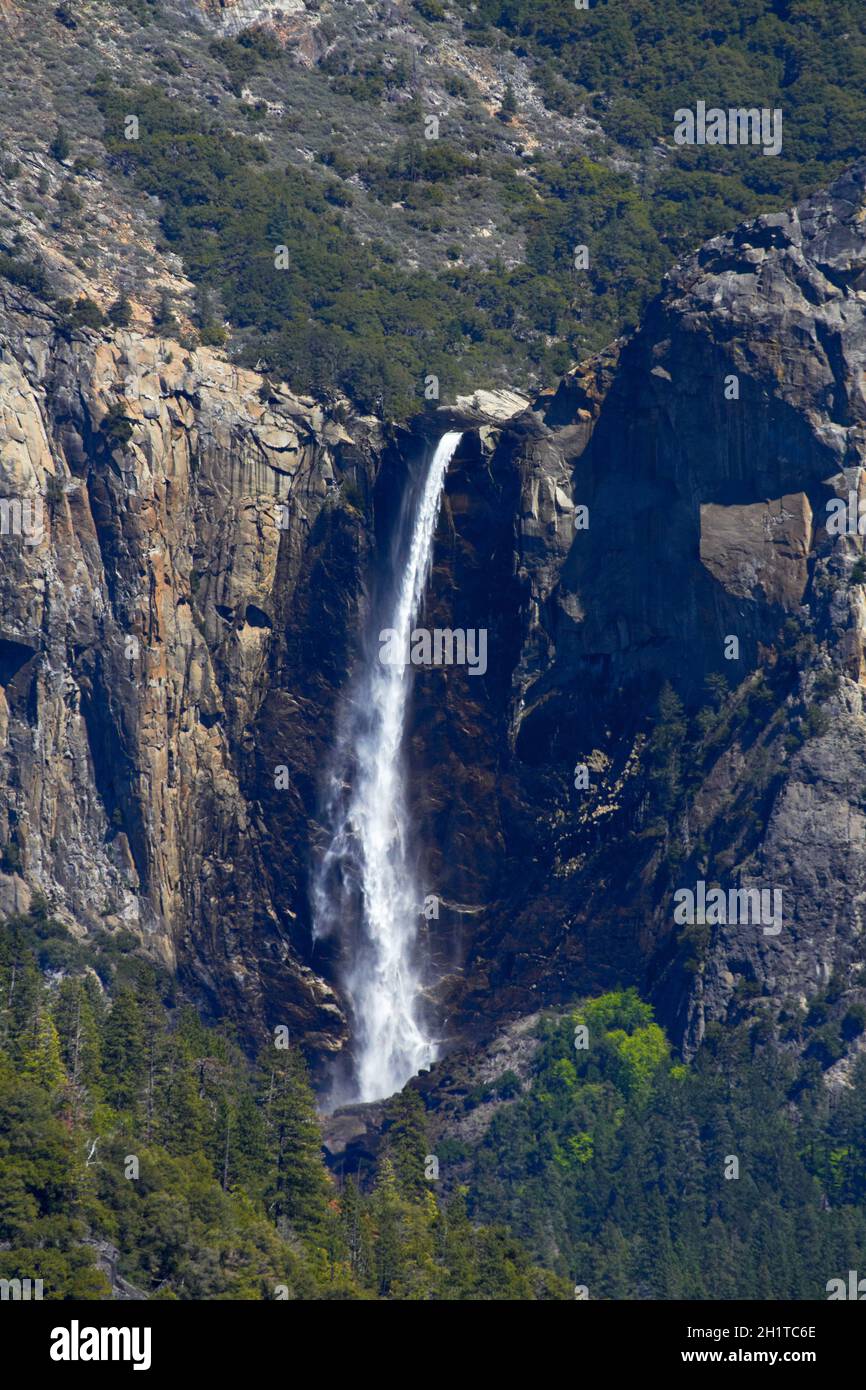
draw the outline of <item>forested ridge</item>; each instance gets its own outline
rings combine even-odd
[[[433,374],[445,396],[492,378],[518,386],[548,384],[572,362],[636,327],[645,306],[675,258],[748,217],[786,206],[823,184],[859,154],[866,120],[866,16],[854,0],[697,1],[660,8],[650,0],[599,0],[584,11],[558,1],[484,0],[457,8],[468,44],[525,59],[550,112],[591,115],[601,131],[575,149],[504,155],[481,126],[464,131],[446,119],[436,140],[426,140],[423,88],[399,112],[401,131],[386,158],[371,155],[350,140],[336,141],[319,152],[331,180],[323,190],[312,176],[269,166],[259,145],[254,173],[239,142],[217,152],[206,136],[178,146],[169,137],[178,117],[142,89],[100,98],[111,152],[120,154],[119,123],[123,110],[144,110],[143,140],[123,154],[143,186],[165,199],[164,228],[193,275],[220,296],[233,327],[248,333],[249,349],[296,385],[322,390],[336,387],[371,407],[399,415],[423,407],[425,380]],[[442,258],[407,270],[398,251],[382,242],[359,245],[352,229],[353,183],[388,207],[396,201],[413,217],[435,219],[485,199],[485,186],[495,186],[503,221],[517,233],[524,249],[520,263],[464,266],[459,236]],[[751,147],[674,146],[673,111],[701,99],[709,105],[780,108],[785,122],[782,155],[768,160]],[[372,69],[338,47],[324,62],[334,85],[349,83],[355,99],[387,108],[389,89],[410,78]],[[251,32],[216,49],[236,84],[279,63],[279,52]],[[416,7],[434,37],[450,11],[435,1]],[[273,245],[285,241],[293,260],[288,274],[272,273]],[[520,124],[520,103],[507,86],[500,120]],[[576,246],[587,247],[588,267],[575,273]]]
[[[142,55],[140,80],[107,68],[81,80],[73,99],[100,123],[106,174],[158,196],[163,251],[178,253],[198,289],[191,313],[197,335],[305,391],[344,392],[367,408],[398,417],[423,409],[434,377],[442,400],[480,383],[532,389],[552,384],[571,363],[633,329],[672,262],[708,238],[752,216],[784,207],[827,183],[860,153],[866,114],[866,16],[856,0],[696,0],[660,8],[649,0],[599,0],[584,11],[555,0],[540,5],[504,0],[447,6],[425,0],[408,12],[418,43],[343,32],[343,12],[328,10],[316,29],[317,57],[301,85],[295,56],[261,25],[220,40],[179,32],[168,9],[142,2],[123,12],[127,39]],[[673,142],[674,112],[697,102],[782,111],[784,140],[778,158],[749,146],[678,146]],[[82,194],[97,165],[93,154],[80,155],[76,132],[61,121],[51,143],[62,179],[53,224],[63,240],[84,233]],[[43,293],[46,268],[22,247],[0,248],[0,273]],[[491,93],[463,76],[475,53],[505,84],[498,111],[490,111]],[[434,59],[444,38],[463,47],[466,62],[445,69]],[[187,70],[208,87],[220,80],[223,97],[179,90]],[[164,305],[156,326],[177,331],[171,307]],[[130,113],[140,122],[134,139],[125,134]],[[21,168],[9,159],[5,177],[19,178]],[[331,124],[316,104],[334,102]],[[279,246],[286,247],[288,262],[274,269]],[[587,265],[575,266],[577,247],[586,247]],[[431,112],[440,123],[430,139]]]
[[[566,1299],[584,1287],[592,1298],[819,1298],[829,1279],[853,1269],[866,1238],[866,1061],[860,1061],[852,1088],[833,1098],[822,1085],[820,1066],[796,1063],[774,1045],[769,1029],[714,1030],[692,1065],[677,1064],[650,1008],[630,989],[546,1018],[529,1082],[509,1072],[465,1095],[465,1112],[492,1097],[502,1102],[486,1134],[472,1145],[442,1135],[432,1148],[424,1101],[411,1086],[388,1103],[376,1172],[327,1172],[313,1094],[298,1051],[269,1045],[252,1065],[220,1027],[207,1026],[177,996],[174,983],[137,958],[129,942],[107,933],[93,953],[79,946],[38,898],[29,914],[6,921],[0,958],[0,1279],[42,1279],[46,1299],[102,1299],[112,1291],[97,1254],[113,1246],[125,1292],[160,1299]],[[824,1021],[816,1006],[806,1028]]]
[[[108,1242],[120,1252],[119,1274],[140,1296],[165,1299],[563,1298],[570,1294],[566,1281],[533,1264],[525,1248],[499,1223],[482,1226],[469,1220],[463,1191],[440,1204],[424,1177],[426,1149],[416,1115],[395,1118],[373,1181],[332,1180],[324,1165],[314,1099],[301,1055],[290,1047],[269,1046],[253,1066],[220,1028],[205,1026],[192,1009],[178,1002],[173,983],[136,958],[129,940],[108,934],[93,955],[79,947],[39,900],[29,915],[6,921],[0,951],[0,1279],[42,1279],[45,1299],[100,1299],[111,1295],[110,1284],[97,1266],[97,1244]]]
[[[588,1288],[590,1297],[608,1299],[823,1299],[828,1281],[858,1267],[866,1241],[866,1060],[859,1060],[851,1087],[833,1095],[824,1085],[814,1060],[801,1063],[776,1045],[768,1023],[747,1028],[711,1027],[702,1048],[689,1066],[676,1062],[649,1006],[631,991],[590,1001],[566,1018],[544,1024],[542,1049],[528,1093],[498,1112],[483,1143],[467,1158],[467,1178],[479,1219],[496,1212],[539,1258]],[[810,1019],[794,1009],[786,1022],[817,1033],[824,1015],[817,1004]],[[588,1047],[575,1049],[575,1027],[588,1027]]]

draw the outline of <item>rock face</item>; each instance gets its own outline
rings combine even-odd
[[[285,18],[306,12],[305,0],[185,0],[186,8],[223,34],[234,35],[252,26],[268,23],[278,23]]]
[[[787,611],[794,611],[803,597],[808,580],[808,555],[811,545],[813,518],[808,498],[803,492],[767,502],[725,506],[711,503],[700,506],[700,558],[703,565],[729,594],[752,600],[758,597]]]
[[[671,275],[636,337],[568,379],[453,472],[440,548],[461,607],[491,624],[492,676],[483,689],[439,699],[441,738],[425,802],[445,898],[461,899],[467,963],[450,1003],[468,1027],[482,1006],[524,1012],[538,1001],[627,980],[653,991],[668,1021],[691,1046],[707,1021],[763,1000],[808,999],[834,975],[843,991],[862,992],[864,849],[863,581],[854,568],[863,540],[827,529],[834,502],[860,490],[866,438],[866,164],[860,164],[824,194],[783,215],[766,216],[710,243]],[[708,702],[704,682],[713,673],[737,689],[713,736],[686,745],[688,792],[657,821],[647,744],[661,682],[670,681],[692,714]],[[673,921],[675,890],[709,884],[779,891],[784,908],[781,932],[748,922],[697,922],[705,937],[690,956]],[[586,791],[571,782],[578,766],[589,775]]]
[[[172,0],[183,16],[190,16],[210,31],[214,31],[222,37],[234,39],[248,30],[266,28],[270,36],[292,50],[300,67],[310,69],[328,45],[319,32],[322,16],[312,6],[308,9],[303,0],[222,0]]]
[[[534,402],[482,391],[403,430],[280,389],[212,354],[132,331],[63,333],[46,306],[0,281],[0,587],[0,904],[21,911],[34,888],[50,895],[78,935],[127,929],[182,979],[200,1006],[232,1016],[250,1042],[280,1022],[320,1060],[347,1038],[334,959],[311,942],[307,891],[322,771],[333,735],[336,699],[350,676],[366,583],[399,504],[407,458],[445,427],[466,430],[447,481],[425,623],[488,630],[488,672],[478,677],[456,667],[417,672],[409,754],[426,889],[440,900],[440,916],[429,924],[444,1034],[451,1044],[584,991],[637,982],[689,1048],[712,1020],[811,996],[833,976],[845,997],[862,992],[866,731],[863,707],[864,604],[858,536],[828,532],[828,503],[860,491],[866,432],[866,164],[818,198],[714,240],[672,274],[641,329]],[[674,892],[701,882],[781,893],[783,924],[699,921],[685,934],[673,920]],[[661,755],[656,707],[665,680],[687,706]],[[732,694],[708,700],[705,679],[725,675]]]
[[[315,743],[325,738],[331,695],[345,668],[347,635],[367,544],[361,516],[341,495],[349,481],[362,496],[367,471],[382,446],[376,421],[328,416],[316,402],[269,389],[256,374],[235,369],[204,349],[189,356],[177,344],[128,332],[61,336],[26,297],[10,290],[2,312],[0,491],[4,497],[0,658],[1,838],[7,864],[55,900],[77,932],[127,927],[167,966],[179,965],[202,1002],[237,1016],[246,1032],[281,1021],[310,1042],[332,1046],[344,1027],[334,993],[309,969],[308,923],[298,917],[304,834],[273,844],[283,811],[267,819],[268,802],[284,796],[290,822],[303,802],[296,764],[315,765]],[[325,630],[331,656],[305,668],[305,643]],[[280,690],[280,671],[287,661],[301,666],[290,693]],[[292,790],[277,793],[275,786],[287,764],[293,768]]]

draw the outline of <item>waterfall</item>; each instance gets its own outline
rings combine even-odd
[[[389,1096],[436,1056],[436,1047],[419,1009],[425,974],[416,948],[423,894],[415,873],[408,816],[403,746],[412,683],[410,665],[383,662],[379,636],[385,629],[395,634],[401,651],[405,651],[420,612],[432,561],[433,542],[447,470],[462,435],[449,431],[439,441],[420,483],[406,489],[392,552],[390,569],[374,606],[360,670],[341,711],[324,817],[329,842],[313,882],[314,937],[340,933],[345,961],[343,985],[353,1014],[356,1071],[351,1098],[367,1101]]]

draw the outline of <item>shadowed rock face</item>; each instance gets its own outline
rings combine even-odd
[[[861,486],[866,354],[866,163],[821,194],[788,214],[766,217],[713,241],[671,275],[635,338],[570,378],[501,433],[472,475],[480,496],[500,495],[504,509],[475,542],[469,535],[482,510],[452,478],[454,540],[443,530],[441,554],[452,553],[456,591],[465,595],[465,576],[511,546],[512,556],[488,591],[500,637],[492,644],[511,673],[511,691],[489,680],[476,723],[500,719],[503,736],[482,741],[482,758],[496,763],[487,796],[454,750],[448,777],[457,805],[476,810],[475,839],[494,891],[474,915],[467,967],[451,1003],[469,1024],[491,996],[502,1009],[527,1010],[537,1001],[630,979],[654,991],[670,1025],[694,1042],[708,1018],[745,1006],[742,995],[807,998],[837,970],[847,989],[860,988],[863,848],[862,588],[850,579],[862,540],[827,533],[828,501]],[[661,683],[668,679],[694,713],[709,673],[722,673],[739,692],[722,735],[691,750],[690,789],[659,831],[644,745]],[[784,927],[776,937],[751,924],[716,925],[695,959],[674,942],[672,892],[701,878],[727,886],[769,885],[783,892]],[[438,842],[442,865],[466,864],[457,849],[462,830]],[[745,718],[762,673],[770,688],[759,717]],[[590,790],[574,791],[571,773],[578,762],[590,769]],[[589,528],[575,530],[575,507],[589,508]],[[739,659],[726,660],[730,636],[738,639]],[[455,746],[455,720],[444,735]]]
[[[352,670],[366,587],[395,515],[409,456],[443,428],[464,427],[439,522],[425,626],[487,630],[487,673],[455,667],[417,671],[410,738],[411,792],[426,890],[441,901],[425,930],[439,972],[438,1005],[450,1044],[577,993],[634,981],[653,993],[667,1023],[692,1047],[709,1019],[812,994],[836,971],[844,991],[859,991],[864,864],[863,588],[851,577],[863,540],[826,533],[827,501],[859,489],[864,437],[866,166],[859,166],[823,196],[714,240],[672,274],[638,334],[583,367],[533,404],[482,392],[403,431],[269,387],[254,373],[139,333],[58,335],[43,305],[10,288],[0,304],[0,496],[45,495],[43,537],[0,536],[0,843],[11,847],[0,902],[19,905],[22,880],[51,894],[77,934],[126,927],[181,977],[201,1007],[231,1015],[250,1042],[280,1022],[319,1060],[346,1040],[333,946],[312,950],[307,892],[323,771],[333,735],[336,701]],[[784,926],[772,937],[753,924],[716,924],[688,943],[674,926],[672,893],[697,881],[782,890]],[[659,688],[670,680],[694,716],[709,673],[723,673],[736,693],[678,751],[677,787],[660,802],[652,742]],[[119,432],[108,409],[119,401],[132,427]],[[587,768],[588,788],[575,789],[575,765]]]
[[[863,297],[856,287],[865,247],[861,219],[863,168],[790,215],[766,218],[712,243],[674,274],[634,340],[597,360],[517,419],[489,420],[468,437],[451,473],[439,535],[429,623],[489,628],[490,671],[482,681],[454,671],[423,673],[416,684],[416,812],[425,826],[430,886],[444,902],[434,933],[443,970],[465,963],[443,986],[453,1025],[483,1031],[491,1014],[526,1011],[535,1003],[631,979],[654,990],[670,1024],[694,1041],[705,1019],[743,1005],[743,994],[808,997],[838,968],[848,988],[858,988],[861,795],[861,589],[848,581],[861,541],[826,535],[827,501],[857,485],[862,442]],[[660,836],[644,747],[662,681],[670,679],[694,713],[709,673],[722,673],[740,690],[731,727],[693,753],[689,794]],[[728,886],[767,884],[783,893],[785,926],[777,939],[751,923],[716,926],[698,960],[685,958],[673,931],[673,891],[701,878]],[[761,670],[771,685],[762,716],[743,722]],[[576,793],[571,781],[577,762],[590,769],[590,790]],[[785,625],[793,617],[801,629],[793,656]],[[579,506],[589,508],[589,529],[574,530]],[[738,638],[739,658],[724,659],[730,636]]]

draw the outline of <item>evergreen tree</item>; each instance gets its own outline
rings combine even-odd
[[[434,1233],[439,1259],[448,1272],[449,1280],[448,1297],[466,1299],[473,1297],[474,1283],[474,1267],[473,1234],[467,1206],[468,1188],[460,1184],[447,1202],[440,1203]]]
[[[350,1177],[345,1181],[340,1199],[339,1217],[342,1240],[346,1249],[351,1273],[362,1285],[369,1285],[374,1267],[373,1241],[366,1206],[355,1180]]]
[[[118,298],[109,308],[107,317],[117,327],[124,328],[129,327],[132,322],[132,307],[125,289],[121,289]]]
[[[274,1049],[263,1056],[261,1065],[264,1076],[264,1112],[267,1135],[268,1163],[266,1199],[268,1209],[279,1229],[290,1227],[301,1233],[316,1233],[324,1222],[330,1186],[321,1161],[321,1134],[303,1058],[295,1049]]]
[[[408,1088],[388,1100],[383,1119],[383,1153],[390,1159],[400,1190],[411,1196],[419,1196],[429,1189],[425,1176],[425,1163],[429,1148],[426,1130],[424,1103],[417,1091]]]
[[[10,918],[0,936],[0,1046],[14,1059],[20,1059],[22,1046],[28,1024],[35,1018],[40,990],[40,980],[33,952],[25,943],[24,929],[27,918]]]
[[[144,1033],[141,1014],[135,995],[130,987],[124,986],[119,989],[103,1024],[101,1044],[104,1072],[105,1095],[109,1103],[120,1109],[133,1109],[140,1100],[146,1065]]]
[[[49,152],[55,160],[62,163],[69,158],[71,151],[71,145],[65,127],[58,125],[54,136],[49,148]]]
[[[77,1127],[87,1108],[98,1092],[101,1069],[99,1026],[92,998],[84,982],[80,979],[68,978],[61,982],[54,1008],[53,1014],[59,1037],[63,1062],[69,1079],[73,1129]]]
[[[59,1090],[67,1082],[61,1057],[60,1042],[55,1025],[46,1007],[40,1006],[37,1013],[31,1046],[24,1051],[23,1064],[24,1073],[43,1089],[52,1092]]]
[[[705,679],[704,685],[716,709],[720,709],[728,698],[729,692],[728,681],[724,674],[717,672],[711,672]]]
[[[655,805],[659,811],[669,815],[677,806],[682,789],[681,772],[681,751],[687,732],[682,703],[670,683],[666,681],[660,693],[658,705],[658,718],[648,744],[648,760]]]
[[[512,85],[508,83],[505,88],[499,114],[500,118],[506,122],[511,122],[518,109],[517,99]]]
[[[154,1137],[171,1154],[189,1156],[202,1153],[208,1139],[209,1119],[201,1091],[200,1077],[182,1040],[170,1035],[159,1049],[155,1082],[155,1098],[151,1116]]]
[[[371,1204],[371,1214],[374,1230],[374,1265],[376,1293],[385,1298],[390,1294],[392,1286],[402,1273],[401,1199],[393,1165],[387,1157],[379,1160],[376,1183]]]
[[[175,334],[179,326],[175,315],[171,298],[167,290],[163,289],[160,294],[159,303],[154,318],[155,325],[163,332],[168,335]]]
[[[232,1175],[249,1192],[259,1194],[264,1190],[268,1168],[268,1137],[266,1124],[262,1111],[249,1091],[244,1088],[239,1098],[234,1118],[233,1164]]]

